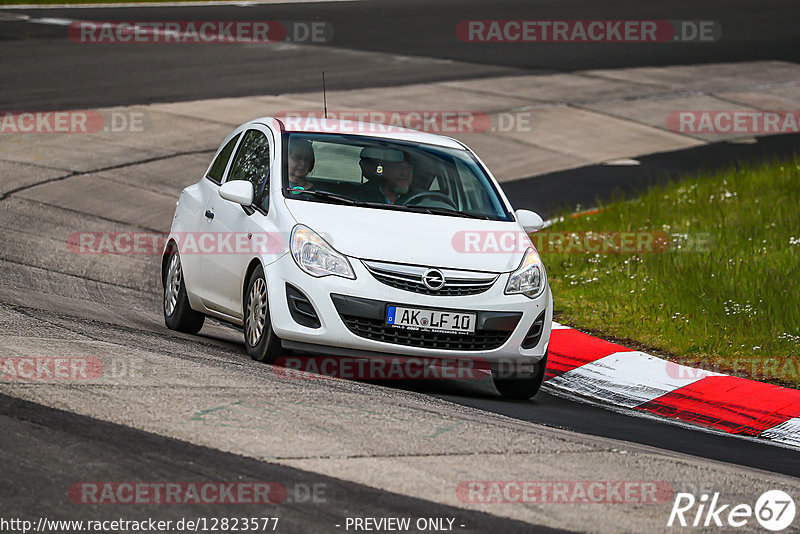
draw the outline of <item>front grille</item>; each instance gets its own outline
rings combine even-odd
[[[440,332],[421,332],[388,325],[381,319],[373,319],[341,314],[342,319],[349,330],[359,336],[376,341],[431,349],[476,351],[496,349],[503,345],[511,335],[512,331],[490,330],[477,330],[474,335],[464,334],[455,334]]]
[[[372,275],[379,281],[394,288],[427,295],[454,296],[460,296],[480,294],[486,291],[491,287],[492,283],[480,285],[451,285],[448,281],[440,290],[432,290],[423,285],[422,282],[416,282],[408,280],[403,280],[382,275],[372,271]]]
[[[444,285],[438,289],[430,289],[422,282],[423,276],[428,269],[421,266],[394,264],[371,261],[363,261],[365,266],[375,279],[384,284],[402,290],[421,294],[437,296],[463,296],[479,294],[489,290],[497,279],[498,275],[491,273],[479,273],[449,269],[440,269],[444,279]]]

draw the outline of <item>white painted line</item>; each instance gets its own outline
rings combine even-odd
[[[602,161],[602,165],[613,166],[637,166],[641,164],[639,160],[628,158],[619,158],[621,159],[616,159],[603,162]]]
[[[668,393],[709,376],[719,376],[719,374],[700,370],[680,365],[637,351],[627,351],[614,353],[569,371],[548,381],[550,386],[578,395],[598,399],[629,408],[633,408]]]
[[[28,20],[29,16],[24,14],[8,13],[0,11],[0,21],[23,21]]]
[[[800,447],[800,417],[796,417],[763,432],[758,436],[761,438],[765,438],[777,442],[782,443],[796,447]]]
[[[46,17],[44,18],[29,18],[27,22],[32,23],[50,25],[66,26],[70,26],[75,21],[71,19],[53,18]]]
[[[554,321],[552,323],[552,327],[550,327],[554,330],[559,329],[571,329],[570,327],[562,325]]]

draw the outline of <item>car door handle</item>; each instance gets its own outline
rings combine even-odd
[[[214,217],[214,213],[212,210],[208,209],[205,212],[205,217],[209,219],[213,219]]]

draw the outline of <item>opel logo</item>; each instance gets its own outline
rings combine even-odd
[[[422,280],[423,284],[430,290],[438,290],[442,288],[445,283],[445,279],[443,273],[437,269],[428,269],[423,275]]]

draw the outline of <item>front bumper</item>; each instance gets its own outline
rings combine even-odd
[[[453,297],[420,294],[394,288],[377,281],[358,259],[349,258],[356,274],[355,280],[332,276],[314,278],[298,268],[289,254],[264,267],[268,284],[271,320],[275,333],[287,343],[287,348],[303,348],[311,353],[309,345],[319,346],[316,352],[330,354],[330,348],[349,349],[340,351],[344,355],[356,352],[428,357],[467,358],[479,357],[488,361],[515,360],[536,363],[546,354],[550,336],[552,317],[552,297],[549,286],[538,299],[530,299],[522,295],[504,295],[508,274],[502,274],[488,291],[475,295]],[[478,313],[477,333],[473,340],[481,336],[486,344],[471,343],[465,339],[443,339],[441,344],[432,335],[424,342],[418,338],[397,337],[381,330],[383,314],[386,304],[468,311]],[[287,282],[298,289],[312,305],[321,325],[314,329],[301,325],[292,317],[287,304]],[[544,325],[538,343],[527,349],[520,347],[535,320],[544,312]],[[369,320],[369,324],[364,323],[354,328],[353,318]],[[364,337],[369,330],[378,334]]]

